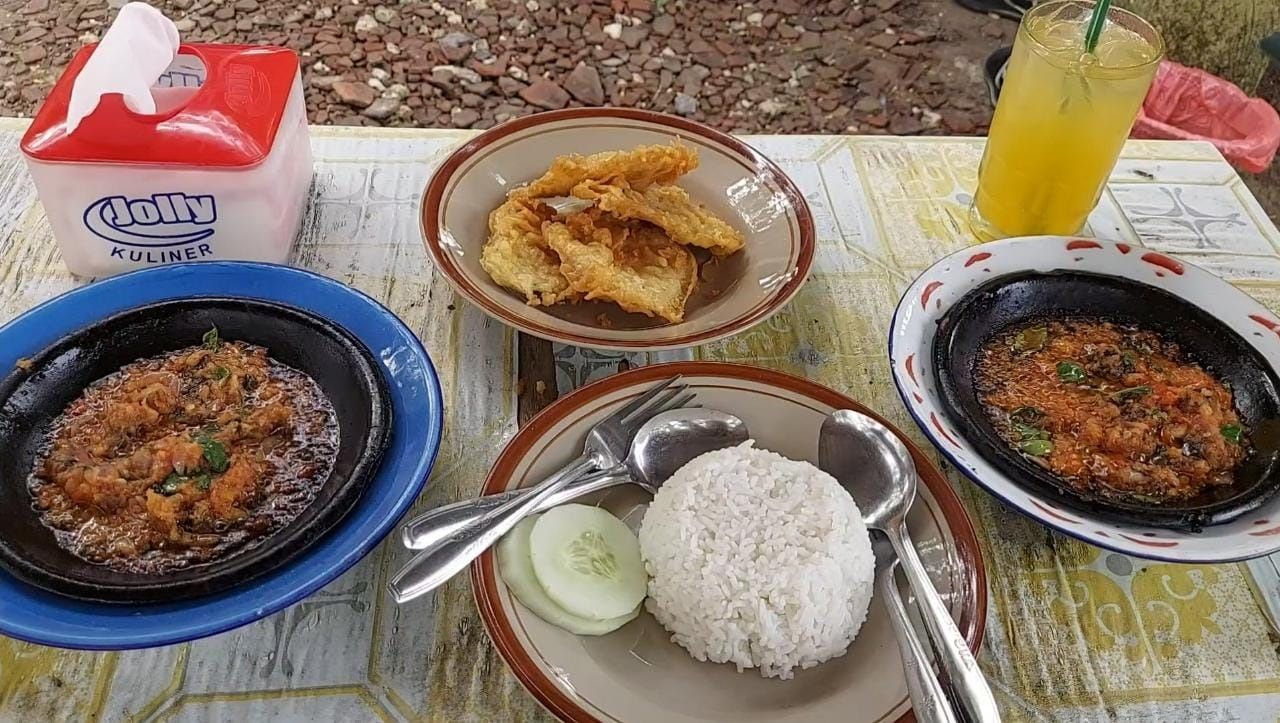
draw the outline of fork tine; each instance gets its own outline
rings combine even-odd
[[[660,392],[681,379],[680,375],[676,375],[661,382],[655,385],[649,390],[622,407],[610,416],[609,421],[620,421],[644,405],[653,398]]]
[[[690,402],[696,399],[696,393],[692,392],[691,391],[678,399],[667,404],[659,411],[662,412],[688,407]]]
[[[691,402],[696,400],[696,393],[688,392],[686,386],[682,385],[672,390],[673,394],[667,394],[660,400],[656,400],[645,408],[633,414],[622,425],[629,430],[637,430],[641,426],[657,415],[665,412],[689,407]]]
[[[662,391],[660,395],[653,397],[639,408],[622,418],[618,423],[624,426],[642,423],[655,414],[661,411],[668,402],[688,389],[683,383]]]

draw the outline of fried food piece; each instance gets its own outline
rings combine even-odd
[[[560,260],[543,239],[541,227],[544,220],[534,208],[523,202],[513,199],[505,202],[492,212],[489,219],[490,236],[481,251],[480,264],[496,283],[524,295],[529,305],[551,305],[561,301],[574,301],[577,296],[560,270]]]
[[[628,226],[606,220],[595,214],[581,213],[563,222],[549,222],[542,227],[545,238],[562,259],[561,270],[573,288],[589,299],[611,300],[627,311],[659,316],[673,323],[683,321],[685,304],[696,283],[697,264],[691,252],[671,240],[660,229],[646,224]]]
[[[248,459],[237,459],[219,479],[217,484],[213,486],[209,498],[210,510],[214,518],[225,521],[241,519],[247,515],[246,508],[257,493],[257,489],[263,472],[260,461]]]
[[[623,151],[607,151],[585,156],[574,154],[556,158],[546,173],[526,186],[515,190],[510,194],[510,198],[529,199],[568,195],[575,186],[587,180],[606,181],[620,179],[633,189],[641,191],[655,184],[669,184],[698,166],[698,157],[694,150],[678,142],[668,145],[646,145]]]
[[[692,200],[681,187],[670,185],[652,185],[640,191],[623,183],[588,180],[573,187],[572,196],[595,201],[599,208],[621,218],[645,221],[661,228],[677,243],[708,249],[717,256],[725,256],[735,253],[745,245],[745,238],[736,229]]]

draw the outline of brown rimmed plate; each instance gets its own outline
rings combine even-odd
[[[873,598],[869,617],[847,654],[783,681],[761,678],[756,671],[737,672],[735,666],[698,662],[678,646],[648,612],[612,634],[599,637],[575,636],[545,623],[514,600],[497,574],[493,556],[487,552],[472,565],[473,590],[486,628],[498,650],[524,686],[549,711],[566,721],[696,721],[719,720],[881,722],[909,720],[909,702],[898,649],[882,600]],[[484,495],[535,483],[578,453],[588,428],[659,380],[680,373],[704,406],[736,414],[747,423],[758,446],[816,463],[818,431],[825,416],[834,409],[851,408],[888,422],[847,396],[807,380],[767,369],[714,362],[682,362],[638,368],[583,387],[547,408],[516,435],[497,460],[485,484]],[[985,626],[986,580],[978,544],[965,510],[949,484],[919,448],[899,433],[911,452],[921,477],[920,497],[908,521],[927,568],[972,648],[977,649]],[[619,488],[583,501],[600,504],[625,520],[642,514],[648,496],[636,488]]]
[[[453,152],[434,173],[425,190],[421,210],[422,238],[437,268],[458,293],[496,319],[535,336],[574,345],[617,350],[662,350],[701,344],[745,330],[771,316],[798,292],[809,272],[815,249],[814,223],[803,195],[779,167],[742,141],[708,127],[680,118],[646,111],[607,109],[569,109],[516,119],[482,133]],[[738,228],[747,238],[746,248],[704,273],[688,303],[684,321],[675,324],[623,311],[611,303],[593,302],[536,307],[493,282],[479,264],[479,254],[488,236],[488,217],[511,189],[539,177],[558,156],[627,149],[644,144],[666,144],[678,140],[698,150],[700,167],[677,181],[694,199]]]

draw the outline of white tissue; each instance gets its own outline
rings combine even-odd
[[[127,107],[138,113],[151,114],[156,112],[155,101],[151,93],[152,86],[173,61],[179,46],[179,33],[174,23],[159,11],[142,2],[132,2],[123,6],[74,82],[68,107],[65,132],[71,134],[83,119],[95,110],[103,94],[120,93]]]

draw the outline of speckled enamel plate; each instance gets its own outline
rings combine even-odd
[[[598,637],[577,636],[545,623],[514,600],[496,572],[493,556],[487,553],[471,566],[473,587],[487,632],[519,680],[542,705],[563,720],[690,723],[697,721],[782,721],[880,723],[911,719],[902,663],[887,614],[878,596],[873,599],[869,617],[846,655],[797,673],[792,680],[764,679],[753,669],[739,673],[734,666],[699,662],[690,657],[647,612],[613,633]],[[588,385],[559,400],[524,427],[502,452],[484,486],[486,495],[534,483],[578,454],[590,427],[661,379],[680,373],[703,405],[740,416],[759,445],[792,458],[817,462],[817,437],[822,420],[834,409],[850,408],[876,416],[853,399],[804,379],[756,367],[708,362],[682,362],[640,368]],[[908,517],[911,531],[931,576],[975,651],[983,633],[986,607],[986,580],[974,531],[958,498],[933,464],[905,437],[921,476],[920,496]],[[648,497],[636,487],[612,490],[583,502],[600,504],[628,522],[637,523]]]
[[[1120,277],[1157,287],[1201,308],[1231,329],[1259,352],[1273,370],[1280,368],[1280,321],[1262,305],[1227,282],[1198,267],[1139,246],[1077,238],[1044,236],[1003,240],[966,249],[940,260],[915,280],[899,302],[891,326],[889,349],[895,383],[904,403],[920,428],[958,469],[1007,504],[1046,525],[1091,544],[1140,557],[1178,562],[1222,562],[1254,558],[1280,551],[1280,495],[1236,520],[1194,532],[1116,522],[1090,512],[1086,505],[1066,507],[1037,494],[1000,471],[960,434],[946,413],[933,372],[934,339],[938,323],[948,309],[974,289],[1001,276],[1031,271],[1073,270]]]
[[[520,118],[486,131],[453,152],[434,173],[423,195],[421,224],[424,241],[438,270],[458,293],[492,317],[532,335],[577,346],[630,351],[672,349],[706,343],[747,329],[769,318],[798,292],[809,272],[815,248],[814,223],[802,193],[776,165],[743,142],[703,125],[672,116],[637,109],[566,109]],[[528,306],[523,298],[497,285],[479,265],[479,254],[488,236],[488,217],[511,189],[541,176],[558,156],[628,149],[645,144],[667,144],[677,140],[690,146],[699,154],[699,167],[677,181],[694,199],[734,226],[746,236],[746,248],[714,266],[705,265],[682,322],[674,324],[623,311],[614,304],[597,301],[541,307]]]

